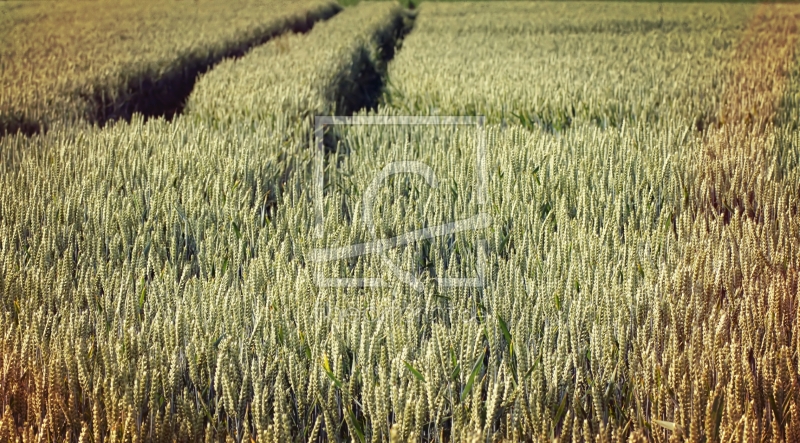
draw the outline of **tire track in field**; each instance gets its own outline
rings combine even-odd
[[[376,37],[377,58],[373,59],[366,51],[361,53],[362,67],[356,74],[355,78],[345,78],[337,87],[338,112],[343,115],[350,116],[365,111],[375,112],[385,91],[388,74],[388,65],[402,48],[405,39],[413,30],[418,12],[412,9],[404,9],[395,18],[388,29],[383,30]],[[328,153],[334,152],[341,138],[331,127],[324,127],[322,131],[323,146]],[[349,151],[345,148],[343,154]]]
[[[254,48],[284,34],[291,33],[308,33],[318,22],[328,20],[343,10],[338,4],[332,4],[327,7],[308,11],[303,16],[288,20],[281,26],[230,47],[220,54],[209,58],[191,60],[167,72],[156,79],[147,78],[131,80],[128,86],[129,93],[124,95],[122,101],[108,101],[102,96],[87,97],[96,107],[96,113],[91,119],[102,125],[110,121],[121,119],[129,121],[135,113],[142,113],[146,118],[163,117],[170,119],[182,112],[198,78],[224,60],[241,58]]]
[[[80,109],[75,110],[80,114],[75,119],[101,125],[120,119],[130,121],[135,113],[142,114],[145,118],[160,117],[171,119],[182,112],[199,76],[214,68],[219,63],[227,59],[242,57],[252,49],[286,33],[308,33],[318,22],[328,20],[344,9],[334,1],[293,15],[277,16],[246,35],[240,35],[227,42],[218,42],[221,48],[207,51],[200,47],[195,48],[185,54],[176,54],[175,62],[158,70],[148,71],[125,76],[125,81],[113,86],[116,94],[110,97],[106,88],[101,84],[97,91],[67,90],[58,92],[81,104]],[[37,116],[25,109],[8,108],[0,110],[0,137],[18,133],[28,136],[47,131],[55,121],[74,123],[74,119],[65,116],[69,109],[63,109],[52,116]]]
[[[340,113],[350,116],[360,111],[367,110],[376,111],[382,94],[384,93],[388,64],[394,59],[396,52],[400,50],[405,37],[412,31],[416,15],[407,10],[403,10],[394,19],[389,28],[378,33],[375,44],[378,50],[374,60],[366,53],[362,54],[364,68],[357,73],[356,77],[339,85],[340,105]]]

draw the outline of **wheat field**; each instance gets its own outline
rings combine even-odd
[[[149,107],[146,100],[164,100],[179,87],[178,80],[189,84],[192,75],[214,61],[244,51],[248,46],[289,29],[309,28],[316,21],[335,14],[340,8],[336,3],[320,0],[304,0],[299,2],[238,0],[234,2],[199,0],[162,2],[105,1],[51,2],[5,1],[0,5],[3,28],[0,32],[0,134],[22,132],[35,133],[59,123],[98,122],[128,117],[133,112],[147,113]]]
[[[800,66],[797,61],[799,6],[788,4],[537,2],[425,3],[411,12],[392,2],[362,2],[317,25],[308,33],[282,35],[238,58],[223,61],[198,78],[183,112],[172,119],[139,117],[104,125],[58,123],[39,135],[10,134],[0,139],[0,441],[265,441],[416,441],[703,442],[800,441],[800,274],[800,127]],[[314,116],[353,115],[334,126],[316,128]],[[453,125],[447,116],[465,116],[480,124]]]

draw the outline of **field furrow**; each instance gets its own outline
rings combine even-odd
[[[225,62],[201,78],[187,105],[187,112],[217,122],[266,122],[281,116],[300,122],[312,121],[315,115],[348,114],[366,107],[375,106],[382,91],[382,76],[386,63],[394,54],[394,48],[406,30],[408,18],[397,4],[386,2],[382,3],[365,3],[318,26],[306,35],[288,34],[254,50],[244,58]]]
[[[232,2],[124,2],[120,3],[102,2],[3,2],[0,8],[5,23],[0,46],[0,135],[20,131],[28,135],[55,124],[85,121],[100,123],[120,118],[129,119],[135,112],[150,116],[171,116],[180,111],[198,75],[225,58],[239,56],[272,37],[288,31],[307,31],[317,21],[334,15],[340,8],[337,4],[323,0],[253,2],[249,0]]]

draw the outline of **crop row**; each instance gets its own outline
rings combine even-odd
[[[224,123],[249,121],[262,123],[283,115],[297,122],[309,122],[316,115],[348,114],[360,109],[376,101],[381,91],[381,72],[388,57],[392,57],[395,44],[407,25],[399,5],[392,3],[374,5],[366,4],[348,14],[342,14],[319,25],[308,35],[289,34],[276,39],[254,50],[244,58],[223,62],[199,80],[187,105],[187,112],[208,120]]]
[[[0,11],[6,21],[0,40],[0,134],[17,132],[34,133],[57,122],[103,122],[118,118],[129,118],[135,112],[151,115],[172,115],[179,110],[197,75],[224,58],[242,54],[251,47],[287,30],[308,30],[316,21],[334,15],[340,8],[336,3],[320,0],[255,2],[248,0],[229,2],[92,2],[2,3]]]

